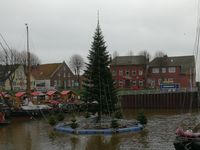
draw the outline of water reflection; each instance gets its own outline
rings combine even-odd
[[[164,110],[166,111],[158,110],[143,110],[148,118],[148,123],[145,128],[142,132],[135,133],[119,134],[102,136],[100,135],[68,135],[61,133],[54,139],[49,138],[48,134],[52,129],[44,119],[36,120],[30,120],[30,118],[14,118],[11,124],[7,126],[0,129],[0,150],[64,150],[68,149],[77,150],[81,149],[92,150],[101,150],[105,149],[107,150],[120,149],[124,150],[125,149],[149,149],[154,150],[161,149],[168,150],[173,150],[174,130],[179,126],[187,126],[197,124],[200,122],[200,113],[196,111],[192,113],[182,112],[175,110]],[[124,113],[126,118],[131,119],[135,118],[140,110],[125,110]]]

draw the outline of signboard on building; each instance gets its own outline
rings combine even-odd
[[[180,87],[180,84],[176,83],[161,83],[160,86],[160,90],[164,92],[174,92],[179,91]]]

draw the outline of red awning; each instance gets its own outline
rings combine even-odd
[[[26,94],[26,92],[19,92],[15,94],[16,97],[20,97]]]
[[[4,92],[0,92],[0,96],[4,97],[5,95],[5,93]]]
[[[49,96],[51,96],[55,94],[57,92],[55,91],[48,91],[46,94]]]
[[[44,93],[37,91],[33,92],[32,91],[31,95],[35,96],[39,96],[46,95]]]
[[[55,100],[49,100],[48,102],[51,104],[57,105],[61,102],[59,102]]]
[[[61,92],[61,95],[66,95],[72,91],[68,90],[70,91],[65,90]]]

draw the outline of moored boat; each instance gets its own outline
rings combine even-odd
[[[50,111],[52,108],[50,106],[42,104],[40,105],[36,105],[31,102],[29,102],[28,105],[22,106],[20,108],[12,110],[12,116],[40,116],[50,112]]]
[[[191,130],[183,131],[183,129],[182,128],[178,128],[176,131],[176,137],[174,142],[174,146],[176,150],[200,150],[200,133],[196,132],[194,132]]]

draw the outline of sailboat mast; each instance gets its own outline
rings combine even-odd
[[[30,70],[31,72],[30,67],[30,57],[29,42],[29,31],[28,24],[25,24],[26,28],[27,36],[27,93],[29,96],[31,91],[29,90],[31,90],[30,83]]]

